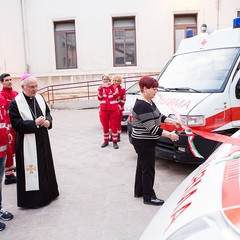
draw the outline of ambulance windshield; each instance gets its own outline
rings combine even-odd
[[[226,49],[218,49],[201,51],[178,55],[173,58],[167,66],[159,77],[159,85],[164,87],[175,91],[179,91],[189,89],[193,89],[200,92],[222,92],[226,85],[232,69],[234,65],[239,54],[239,48],[230,48]]]

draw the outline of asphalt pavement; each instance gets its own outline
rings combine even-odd
[[[16,184],[3,185],[3,207],[14,214],[14,219],[6,223],[6,229],[0,233],[0,240],[66,240],[70,239],[81,240],[137,240],[160,207],[158,206],[144,205],[141,198],[133,198],[133,189],[136,161],[136,154],[132,146],[128,141],[127,132],[123,131],[119,145],[119,149],[114,149],[111,142],[104,150],[100,147],[103,141],[102,132],[97,109],[87,109],[83,110],[52,110],[53,122],[53,129],[49,131],[53,155],[60,194],[58,198],[47,206],[37,209],[27,209],[18,208],[16,204]],[[155,191],[158,197],[165,200],[185,177],[193,170],[194,166],[171,162],[166,160],[156,159]]]

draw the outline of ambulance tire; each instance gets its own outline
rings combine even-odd
[[[132,135],[132,126],[131,122],[128,122],[127,127],[127,132],[129,141],[132,145],[132,138],[131,133]]]
[[[221,142],[216,142],[216,143],[213,147],[212,152],[213,152],[223,143]]]

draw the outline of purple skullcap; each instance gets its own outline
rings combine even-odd
[[[31,74],[30,73],[27,73],[23,74],[24,75],[20,78],[20,82],[21,82],[31,76]]]

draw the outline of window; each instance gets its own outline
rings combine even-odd
[[[193,31],[193,35],[196,35],[197,33],[197,15],[195,14],[193,15],[174,15],[174,52],[176,52],[179,45],[182,39],[186,38],[186,32],[188,29],[192,29]]]
[[[66,69],[77,68],[77,57],[76,48],[75,27],[75,22],[73,21],[66,21],[64,22],[55,22],[54,25],[55,42],[56,66],[57,69]]]
[[[113,18],[113,51],[114,65],[115,67],[122,66],[135,66],[136,64],[136,49],[135,28],[135,19],[134,17],[131,17],[127,18]]]
[[[234,65],[238,57],[239,52],[238,48],[221,48],[219,49],[215,49],[203,51],[180,54],[174,57],[168,65],[168,66],[162,73],[159,80],[164,88],[171,89],[176,89],[176,88],[180,91],[185,91],[190,88],[190,90],[204,92],[223,92],[224,88],[225,88]]]

